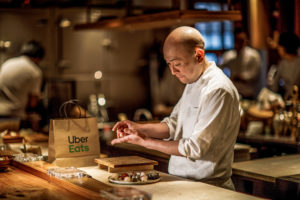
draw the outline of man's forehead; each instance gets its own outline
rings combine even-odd
[[[168,60],[170,62],[175,61],[180,59],[176,57],[177,58],[172,58]]]
[[[165,54],[164,58],[166,61],[167,62],[171,62],[181,60],[181,58],[180,57],[171,55],[167,56]]]

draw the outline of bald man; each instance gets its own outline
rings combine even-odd
[[[182,96],[174,108],[170,116],[166,118],[160,123],[155,123],[141,124],[130,121],[117,122],[112,131],[117,131],[118,138],[113,140],[111,144],[121,143],[125,142],[139,145],[171,155],[169,163],[169,173],[175,175],[208,183],[230,189],[234,189],[231,178],[234,146],[239,129],[240,119],[238,97],[238,92],[232,83],[215,64],[214,62],[208,62],[205,57],[204,45],[204,40],[201,34],[195,28],[183,26],[175,29],[168,36],[165,41],[163,50],[165,59],[173,75],[186,85]]]

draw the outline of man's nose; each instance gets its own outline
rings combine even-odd
[[[176,72],[178,72],[178,68],[177,70],[175,66],[174,68],[174,65],[170,65],[171,74],[174,75],[175,75]]]

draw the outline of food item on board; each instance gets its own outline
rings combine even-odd
[[[126,135],[124,133],[120,132],[118,132],[117,137],[120,138],[124,137]]]
[[[148,172],[138,172],[135,171],[131,172],[115,173],[108,177],[110,182],[114,183],[123,184],[144,184],[158,182],[160,179],[159,173],[157,172],[152,171]]]
[[[76,178],[91,177],[85,172],[77,168],[73,167],[55,167],[53,168],[49,168],[47,171],[47,173],[51,176],[53,176],[60,179],[72,179]]]

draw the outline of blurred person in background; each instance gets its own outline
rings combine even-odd
[[[174,107],[180,98],[183,92],[185,85],[178,80],[173,76],[168,68],[165,68],[165,70],[159,84],[158,93],[157,103],[154,106],[153,112],[155,116],[160,116],[161,119],[165,117],[170,115]]]
[[[170,174],[211,184],[233,190],[234,188],[231,178],[234,146],[240,125],[240,119],[238,93],[235,87],[225,74],[218,68],[214,62],[207,61],[204,49],[205,45],[203,37],[197,29],[190,27],[185,26],[174,29],[168,36],[164,43],[163,51],[164,53],[164,58],[168,65],[172,74],[181,82],[186,85],[183,93],[169,117],[167,117],[159,123],[137,123],[127,120],[118,122],[113,129],[117,134],[118,138],[113,140],[111,144],[122,143],[130,143],[140,145],[147,148],[156,150],[171,155],[168,170]]]
[[[32,40],[24,44],[23,44],[20,52],[20,56],[9,59],[2,64],[0,71],[0,118],[19,118],[21,121],[21,129],[22,127],[22,122],[29,123],[31,124],[31,128],[36,129],[38,128],[38,121],[40,120],[40,116],[36,114],[27,113],[26,111],[27,109],[31,110],[35,108],[38,104],[40,99],[41,92],[42,76],[42,72],[39,66],[39,63],[44,56],[45,53],[44,48],[36,41]]]
[[[284,99],[289,99],[292,93],[293,85],[297,85],[300,89],[300,57],[298,56],[298,52],[300,44],[300,39],[293,33],[285,32],[280,35],[277,47],[278,53],[281,59],[278,65],[271,67],[268,73],[268,87],[273,91],[277,93],[281,94]]]
[[[248,44],[248,37],[246,33],[241,28],[237,28],[234,32],[235,41],[234,45],[234,49],[229,51],[225,52],[223,56],[223,61],[222,68],[224,69],[226,68],[230,70],[230,78],[233,82],[242,98],[251,99],[255,99],[260,89],[260,84],[259,80],[261,65],[262,64],[260,55],[259,55],[258,51],[252,48]]]
[[[149,91],[145,104],[150,106],[145,107],[151,110],[155,119],[162,119],[170,114],[175,105],[181,96],[185,85],[183,84],[172,75],[169,70],[163,57],[162,48],[164,40],[171,30],[168,28],[164,28],[166,29],[153,30],[153,35],[154,39],[152,43],[143,48],[144,51],[140,60],[141,66],[140,66],[143,71],[143,80]],[[172,87],[169,86],[172,85]]]

